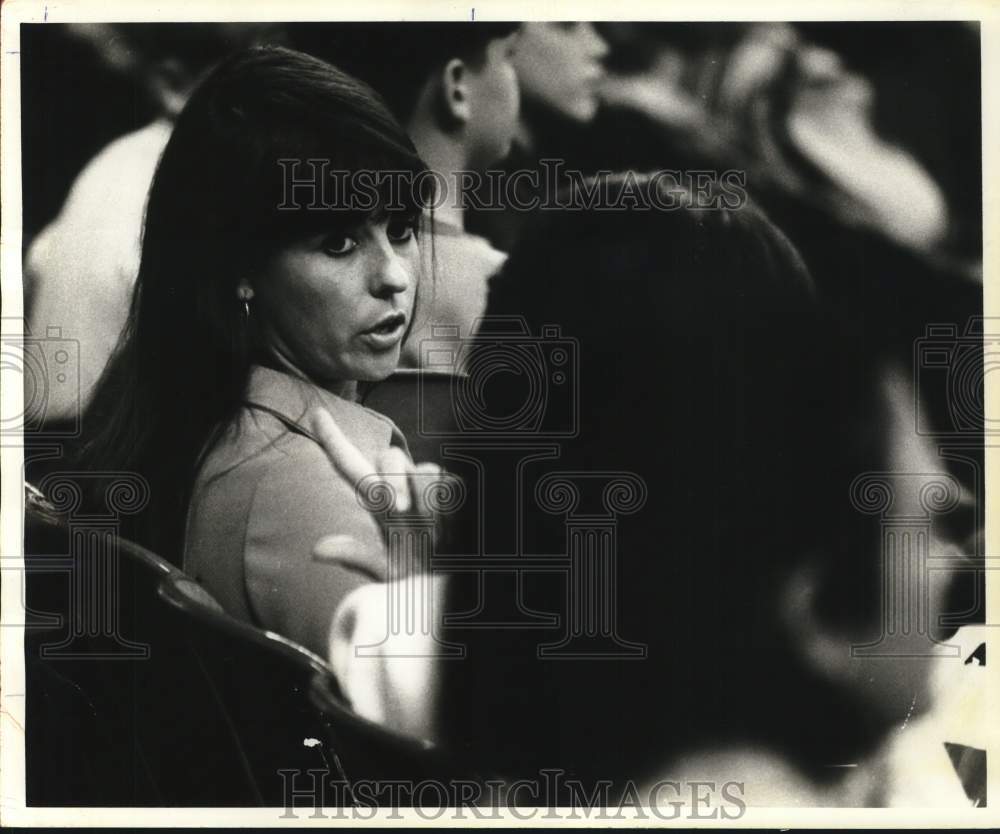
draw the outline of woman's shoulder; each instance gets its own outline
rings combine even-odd
[[[316,444],[291,432],[275,417],[244,407],[222,431],[204,454],[199,471],[197,482],[202,484],[226,477],[254,478],[277,466],[282,466],[287,459],[305,461],[313,457],[312,449]]]
[[[405,439],[390,418],[360,404],[336,396],[306,382],[272,370],[258,367],[253,370],[243,406],[205,455],[198,478],[199,482],[231,475],[243,478],[259,478],[268,473],[275,475],[281,472],[323,474],[334,471],[318,439],[313,436],[306,417],[310,410],[319,407],[329,412],[338,426],[362,453],[373,459],[392,444],[406,448]]]
[[[336,395],[305,380],[268,368],[258,366],[252,370],[244,408],[259,415],[270,415],[292,434],[315,441],[308,426],[307,414],[314,408],[322,408],[330,413],[337,425],[360,451],[372,458],[390,445],[399,445],[401,436],[397,427],[389,418],[358,403]]]
[[[239,528],[241,541],[254,529],[258,538],[286,542],[289,537],[306,538],[310,547],[323,535],[337,530],[327,527],[335,522],[340,526],[363,523],[353,518],[364,514],[353,487],[330,460],[322,446],[307,436],[292,431],[273,415],[246,408],[208,453],[198,473],[190,504],[189,525],[198,530],[207,522],[210,527],[218,526],[218,518],[224,517]]]

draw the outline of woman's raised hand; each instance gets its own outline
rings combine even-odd
[[[321,443],[332,463],[354,488],[372,491],[381,486],[391,489],[391,505],[385,509],[401,513],[412,513],[418,515],[431,515],[432,510],[428,499],[434,486],[453,477],[445,474],[439,465],[428,462],[416,464],[399,447],[389,447],[373,462],[368,460],[346,436],[326,409],[315,408],[306,416],[307,425]]]
[[[437,685],[433,630],[435,619],[433,599],[440,596],[443,577],[425,573],[423,581],[397,564],[386,570],[391,582],[363,584],[345,597],[332,616],[327,657],[347,699],[358,714],[403,733],[420,738],[433,738]],[[307,423],[334,465],[364,501],[378,495],[380,510],[404,515],[418,523],[434,517],[431,495],[453,478],[435,464],[414,464],[402,450],[392,447],[372,462],[347,438],[327,411],[315,408],[307,417]],[[372,555],[360,552],[362,544],[349,536],[333,535],[319,540],[313,550],[314,558],[352,565]],[[408,625],[421,627],[393,628],[393,599],[404,600],[412,616]],[[429,562],[409,563],[419,571],[429,571]],[[388,549],[387,559],[405,560],[405,556]]]

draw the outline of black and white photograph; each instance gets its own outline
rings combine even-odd
[[[998,7],[968,3],[800,4],[795,15],[760,3],[728,4],[540,8],[438,5],[66,3],[8,2],[2,8],[2,658],[0,673],[0,816],[4,825],[817,825],[996,825],[1000,690],[989,667],[997,608],[996,479],[1000,462],[1000,328],[996,228]]]

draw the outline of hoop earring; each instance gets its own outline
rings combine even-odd
[[[249,303],[254,294],[252,288],[248,286],[245,282],[241,282],[241,284],[237,290],[237,297],[243,304],[244,324],[248,323],[250,319],[250,307]]]

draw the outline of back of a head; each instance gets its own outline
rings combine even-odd
[[[519,23],[426,22],[386,23],[297,24],[289,28],[291,41],[298,48],[321,57],[366,82],[383,96],[396,117],[404,124],[410,120],[421,92],[434,72],[442,68],[452,59],[459,58],[474,65],[483,60],[486,48],[491,41],[506,37],[518,29]]]
[[[752,204],[737,210],[643,209],[625,203],[617,210],[543,212],[491,285],[487,316],[523,316],[533,337],[554,324],[578,352],[579,375],[572,385],[550,385],[544,408],[576,417],[576,434],[560,441],[558,459],[527,468],[523,531],[526,553],[559,553],[568,546],[566,518],[544,511],[531,497],[540,478],[551,472],[631,473],[645,484],[646,502],[639,512],[616,519],[615,586],[600,591],[617,594],[619,636],[649,646],[646,659],[539,660],[536,645],[554,640],[551,630],[533,629],[468,639],[485,650],[491,672],[456,671],[476,690],[454,709],[470,709],[469,727],[501,690],[483,748],[517,768],[564,766],[598,777],[634,776],[689,745],[725,738],[763,737],[803,758],[841,753],[866,744],[872,729],[860,721],[845,729],[852,706],[800,663],[780,617],[779,588],[792,570],[848,532],[849,482],[878,451],[857,443],[859,424],[873,409],[871,379],[822,307],[796,251]],[[522,604],[566,617],[566,586],[527,572]],[[854,573],[842,615],[866,619],[872,599],[858,590],[870,575]],[[837,566],[847,572],[871,569],[858,548]],[[498,382],[490,393],[500,414],[513,412]],[[604,184],[610,205],[625,191],[622,179]],[[654,187],[639,177],[638,192]],[[517,679],[517,693],[502,683]]]

